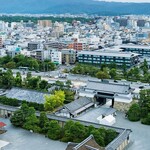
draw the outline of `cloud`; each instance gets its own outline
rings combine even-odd
[[[113,2],[128,2],[141,3],[150,3],[150,0],[93,0],[96,1],[100,1]]]

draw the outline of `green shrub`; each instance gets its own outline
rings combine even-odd
[[[135,103],[135,104],[132,105],[127,113],[128,115],[128,119],[131,121],[139,121],[140,119],[140,109],[139,105]]]

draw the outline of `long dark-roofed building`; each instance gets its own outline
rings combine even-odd
[[[41,92],[33,90],[24,89],[20,88],[13,88],[7,92],[6,97],[11,98],[15,98],[21,101],[25,101],[23,100],[30,102],[35,102],[40,104],[44,103],[45,99],[44,100],[44,95],[47,95],[48,93]]]

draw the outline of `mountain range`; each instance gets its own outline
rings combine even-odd
[[[131,3],[111,2],[102,1],[90,0],[22,0],[0,0],[0,13],[21,13],[26,14],[24,13],[39,14],[49,14],[47,13],[54,14],[62,14],[66,13],[77,14],[85,13],[89,14],[108,15],[127,15],[131,14],[142,15],[150,15],[150,3]]]

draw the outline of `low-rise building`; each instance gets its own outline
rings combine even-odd
[[[77,115],[85,111],[93,106],[94,106],[94,101],[93,103],[92,99],[85,97],[80,97],[80,98],[70,103],[63,106],[56,114],[57,116],[61,116],[69,118],[76,117],[77,117]]]
[[[51,50],[37,49],[38,50],[33,50],[30,54],[32,55],[30,56],[41,61],[47,60],[51,60],[51,62],[54,62],[56,64],[62,64],[62,58],[61,51],[55,50],[56,49]]]
[[[74,64],[76,61],[76,51],[71,49],[70,50],[68,49],[60,51],[62,52],[62,63],[65,64]]]
[[[132,53],[128,52],[119,52],[103,51],[81,51],[80,53],[79,51],[77,58],[78,56],[78,62],[81,63],[92,64],[101,66],[99,65],[104,64],[109,64],[107,65],[114,63],[118,66],[121,67],[122,67],[125,63],[128,68],[135,66],[139,63],[139,54]]]
[[[28,50],[30,51],[38,49],[40,49],[40,43],[35,42],[32,42],[28,43]]]
[[[45,49],[53,48],[56,49],[62,49],[67,48],[67,43],[63,42],[55,41],[50,41],[52,42],[45,43],[44,46]]]
[[[120,45],[120,48],[124,50],[122,51],[129,52],[137,53],[143,56],[149,57],[150,55],[150,46],[144,45],[135,45],[131,44],[133,45],[129,44],[123,44],[125,45]]]

